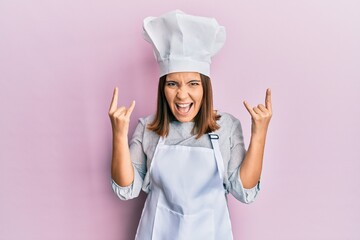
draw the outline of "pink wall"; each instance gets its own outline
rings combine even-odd
[[[281,1],[176,1],[120,1],[0,1],[0,240],[24,239],[45,240],[51,239],[126,240],[133,238],[140,215],[145,195],[135,200],[124,202],[116,198],[110,187],[111,128],[107,113],[113,87],[119,86],[120,102],[128,106],[133,98],[137,101],[131,125],[133,131],[137,118],[152,113],[155,102],[158,70],[149,45],[141,38],[142,19],[149,15],[156,15],[178,8],[189,13],[216,17],[227,29],[228,39],[223,50],[213,61],[213,80],[216,108],[233,114],[242,120],[247,145],[249,141],[250,118],[242,104],[243,98],[254,104],[263,102],[266,87],[272,88],[274,114],[269,132],[260,194],[256,202],[250,205],[241,204],[230,197],[229,201],[234,230],[235,239],[256,240],[344,240],[360,239],[360,174],[359,128],[360,76],[360,3],[354,0],[334,1],[329,0]]]

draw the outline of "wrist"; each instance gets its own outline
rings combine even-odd
[[[113,140],[114,144],[117,143],[126,143],[127,145],[128,141],[128,136],[123,134],[113,134]]]
[[[257,133],[252,133],[251,136],[251,142],[257,142],[261,143],[265,142],[266,136],[266,132],[255,132]]]

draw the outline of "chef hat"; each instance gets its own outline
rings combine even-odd
[[[217,23],[216,19],[196,16],[186,14],[180,10],[176,10],[165,14],[159,17],[148,17],[144,19],[143,27],[145,40],[151,43],[158,63],[160,68],[160,76],[175,72],[198,72],[210,77],[210,69],[211,57],[217,53],[223,46],[226,38],[225,28]]]

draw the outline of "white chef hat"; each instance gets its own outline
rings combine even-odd
[[[217,53],[223,46],[226,38],[225,28],[217,23],[216,19],[204,17],[189,15],[179,10],[177,10],[165,14],[159,17],[148,17],[144,19],[143,27],[145,40],[151,43],[158,63],[160,68],[160,76],[175,72],[198,72],[210,77],[210,69],[211,57]]]

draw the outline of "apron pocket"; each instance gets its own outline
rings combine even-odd
[[[153,231],[153,235],[152,239],[159,240],[205,240],[214,240],[214,215],[213,210],[203,210],[195,214],[184,215],[174,211],[162,205],[158,205],[156,211]]]

